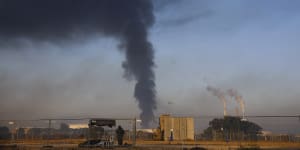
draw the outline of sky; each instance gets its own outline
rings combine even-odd
[[[156,116],[162,113],[199,116],[204,115],[223,116],[223,106],[216,96],[205,90],[208,85],[221,89],[225,91],[232,88],[237,90],[245,101],[245,115],[299,115],[300,98],[300,72],[298,68],[300,51],[299,52],[300,24],[300,2],[296,0],[241,0],[225,1],[203,0],[155,0],[154,5],[155,22],[149,32],[149,40],[152,44],[155,51],[154,55],[157,102]],[[140,111],[133,95],[135,81],[129,81],[123,77],[122,63],[125,59],[124,52],[119,50],[120,43],[118,39],[101,35],[87,35],[85,40],[62,43],[55,43],[47,41],[37,42],[26,39],[20,39],[21,44],[9,43],[0,45],[0,119],[31,119],[52,117],[130,117],[139,116]],[[300,123],[298,119],[286,121],[287,125],[283,124],[273,127],[271,121],[256,121],[268,130],[277,131],[282,131],[283,126],[288,126],[287,133],[298,128]],[[235,116],[235,109],[238,105],[235,101],[228,99],[228,113]],[[204,123],[200,123],[203,128],[208,125],[206,120]],[[300,133],[299,129],[294,132]]]

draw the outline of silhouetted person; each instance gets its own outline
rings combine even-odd
[[[122,145],[123,143],[123,137],[125,133],[124,129],[120,126],[119,125],[116,131],[118,143],[118,145]]]

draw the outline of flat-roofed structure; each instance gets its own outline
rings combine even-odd
[[[161,134],[163,140],[167,141],[168,140],[194,140],[194,119],[191,117],[174,117],[168,114],[163,114],[165,115],[161,115],[159,119],[159,126]]]
[[[86,123],[87,124],[81,123],[75,123],[77,124],[74,123],[72,124],[68,124],[69,126],[69,128],[74,129],[88,128],[88,124]]]

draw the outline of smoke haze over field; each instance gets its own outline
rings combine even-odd
[[[295,0],[253,0],[237,1],[191,0],[187,1],[181,0],[126,1],[101,1],[95,0],[87,1],[85,5],[80,5],[81,1],[60,1],[56,0],[39,2],[33,6],[28,4],[34,0],[21,1],[13,0],[0,0],[0,119],[31,119],[53,117],[136,117],[140,114],[139,103],[135,103],[134,98],[135,83],[140,79],[149,78],[153,81],[145,80],[136,86],[148,84],[151,89],[154,85],[154,75],[151,70],[155,71],[155,84],[157,95],[151,95],[157,97],[157,102],[147,108],[152,108],[155,117],[162,113],[223,116],[223,104],[206,89],[207,85],[218,85],[214,88],[224,89],[223,93],[228,94],[226,89],[235,88],[246,102],[246,115],[294,115],[299,114],[300,80],[299,60],[300,16],[300,2]],[[146,78],[135,68],[146,67],[138,65],[131,66],[133,58],[128,56],[133,51],[127,51],[137,39],[147,48],[147,59],[137,59],[137,61],[146,61],[145,65],[149,68],[140,72],[151,72]],[[280,125],[276,124],[276,120],[256,119],[265,130],[282,131],[284,126],[289,127],[286,131],[300,133],[298,120],[280,120]],[[228,113],[232,114],[230,106],[237,103],[228,99]],[[53,12],[51,2],[62,4]],[[199,126],[206,126],[208,122],[199,121]],[[148,18],[140,20],[143,26],[136,27],[140,18]],[[15,17],[5,17],[3,12],[10,12],[8,16]],[[18,15],[22,15],[22,20],[16,20]],[[128,24],[127,20],[130,15],[129,21],[137,24]],[[27,6],[36,8],[27,11]],[[145,38],[136,38],[140,33]],[[100,4],[107,2],[117,5]],[[66,5],[75,6],[64,9]],[[114,16],[104,21],[103,18]],[[35,7],[36,5],[45,5],[42,7]],[[21,4],[14,7],[14,3]],[[4,2],[9,3],[4,7]],[[39,18],[34,20],[32,16]],[[133,82],[127,82],[127,78]],[[138,7],[142,9],[131,9]],[[60,13],[64,14],[56,17]]]

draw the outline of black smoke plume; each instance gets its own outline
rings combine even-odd
[[[0,0],[0,47],[7,43],[17,41],[20,39],[27,39],[36,42],[44,41],[51,42],[63,42],[76,39],[83,39],[88,35],[94,35],[101,34],[101,35],[114,37],[120,40],[121,44],[120,48],[125,49],[126,59],[123,65],[126,75],[131,75],[136,82],[134,95],[138,102],[141,112],[142,125],[147,126],[153,117],[153,112],[156,107],[156,95],[153,69],[154,65],[153,61],[154,57],[152,46],[148,39],[148,29],[154,24],[153,6],[151,0]]]

